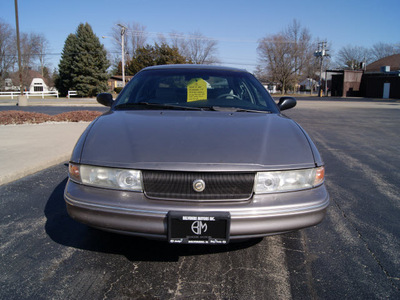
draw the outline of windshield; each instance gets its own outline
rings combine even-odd
[[[151,69],[140,72],[132,79],[117,99],[113,109],[163,109],[167,108],[174,109],[198,109],[226,110],[233,109],[239,111],[260,111],[277,112],[276,106],[270,95],[254,76],[244,71],[231,71],[215,69],[192,69],[179,68],[175,69]]]

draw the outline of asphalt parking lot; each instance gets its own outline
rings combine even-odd
[[[101,232],[72,221],[67,214],[62,196],[66,180],[67,166],[61,164],[0,187],[0,299],[250,299],[400,299],[400,155],[400,102],[360,101],[340,99],[332,101],[299,101],[297,108],[284,112],[303,126],[318,147],[326,164],[326,184],[332,200],[326,219],[317,226],[286,234],[224,246],[207,247],[170,245],[165,243]]]

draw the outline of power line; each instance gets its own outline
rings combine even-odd
[[[272,42],[276,43],[289,44],[295,44],[299,41],[287,40],[276,40],[268,38],[262,38],[257,40],[245,39],[240,39],[218,38],[208,37],[200,35],[192,34],[185,34],[173,32],[169,32],[165,33],[161,32],[152,32],[137,30],[133,30],[128,28],[126,32],[130,32],[134,36],[143,36],[145,37],[150,36],[163,37],[167,39],[171,39],[178,38],[176,39],[198,40],[202,40],[215,41],[226,42],[249,43],[258,43],[261,41]]]
[[[102,52],[100,51],[97,51],[93,52],[80,52],[54,53],[37,53],[21,54],[22,57],[31,56],[55,56],[66,55],[70,56],[80,54],[98,54]],[[17,55],[15,54],[5,54],[0,56],[7,57],[13,57]],[[113,52],[111,53],[116,53],[114,52]]]
[[[256,40],[237,39],[217,38],[208,37],[200,35],[192,34],[190,34],[192,35],[173,32],[164,33],[162,32],[151,32],[136,30],[127,29],[127,32],[129,32],[134,36],[146,36],[144,37],[150,36],[163,37],[167,39],[171,39],[178,38],[176,39],[197,40],[217,41],[226,42],[230,42],[251,43],[258,43],[258,41]]]

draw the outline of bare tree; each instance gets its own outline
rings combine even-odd
[[[160,45],[165,44],[170,46],[171,48],[173,44],[168,42],[169,37],[168,39],[163,33],[157,33],[156,43]]]
[[[38,41],[39,39],[39,35],[34,33],[22,33],[21,36],[21,53],[22,69],[26,70],[32,68],[36,57],[39,52],[39,45]]]
[[[126,27],[124,39],[125,67],[135,55],[137,49],[145,47],[148,35],[145,26],[135,22],[126,25],[122,22],[117,22],[118,24],[122,24]],[[121,74],[121,46],[122,40],[121,33],[121,27],[117,25],[112,28],[111,34],[112,38],[113,48],[112,53],[108,53],[108,59],[112,62],[114,72]]]
[[[46,61],[45,59],[49,44],[47,40],[43,34],[27,33],[21,33],[20,44],[21,45],[22,73],[23,85],[28,86],[31,79],[27,71],[36,67],[36,63],[38,62],[42,76],[44,76],[46,72]],[[14,69],[17,61],[16,44],[14,30],[10,25],[0,21],[0,77],[1,81],[0,85],[3,84],[5,76],[10,76],[10,73],[15,71]]]
[[[292,47],[291,54],[293,58],[295,82],[296,82],[304,70],[309,67],[313,59],[313,52],[314,48],[312,46],[311,39],[311,35],[308,29],[302,28],[300,24],[295,18],[292,23],[287,28],[284,32],[284,35],[289,42],[290,40]]]
[[[400,43],[396,45],[397,44],[391,44],[380,42],[375,44],[374,44],[371,49],[371,57],[373,61],[379,60],[379,59],[396,54],[400,54]]]
[[[16,62],[16,56],[15,37],[14,32],[10,25],[1,21],[0,22],[0,78],[1,82],[0,84],[0,88],[4,81],[5,76],[11,71]]]
[[[187,38],[186,43],[180,46],[180,49],[183,53],[192,63],[197,64],[211,64],[218,63],[218,58],[216,57],[217,49],[217,44],[218,44],[216,40],[205,37],[201,32],[195,32],[190,34]]]
[[[128,32],[127,30],[128,41],[130,42],[130,46],[132,57],[136,50],[145,46],[147,40],[148,34],[146,31],[146,26],[139,24],[141,23],[132,22],[132,23],[128,25]]]
[[[164,34],[159,34],[157,38],[157,43],[161,45],[166,44],[170,46],[171,48],[175,48],[179,50],[179,53],[187,58],[188,58],[189,53],[188,44],[188,38],[190,37],[182,33],[175,31],[173,31],[169,33],[169,37],[168,38],[163,35]]]
[[[362,63],[369,64],[372,60],[371,52],[367,48],[360,46],[354,46],[348,45],[341,48],[338,52],[336,60],[338,67],[348,69],[354,70],[361,69]]]
[[[145,26],[135,22],[126,25],[126,28],[124,42],[124,46],[126,57],[126,61],[133,57],[136,50],[145,46],[147,39],[148,35],[146,31],[146,27]],[[112,35],[114,47],[114,52],[119,55],[121,51],[121,27],[115,25],[112,29]],[[118,23],[123,24],[122,21]]]
[[[39,62],[39,66],[40,70],[42,76],[45,77],[46,60],[46,56],[49,48],[49,43],[45,36],[42,34],[38,34],[36,37],[35,41],[37,53],[37,58]]]
[[[185,57],[189,61],[194,64],[211,64],[218,63],[219,61],[216,55],[217,53],[217,41],[213,39],[206,37],[201,33],[197,32],[186,34],[174,31],[169,33],[169,37],[165,37],[163,34],[159,34],[157,38],[157,43],[162,44],[166,44],[173,48],[178,49],[179,53]]]
[[[285,93],[288,85],[292,83],[293,79],[294,70],[293,61],[290,54],[290,42],[286,40],[283,34],[276,34],[262,39],[259,43],[258,50],[260,58],[261,64],[265,66],[259,69],[266,69],[270,80],[279,82],[282,86],[282,93]]]
[[[282,93],[285,93],[289,86],[294,85],[298,82],[299,78],[306,73],[313,61],[313,49],[311,41],[311,35],[308,29],[302,28],[299,22],[295,20],[282,32],[274,35],[268,36],[260,40],[257,50],[259,55],[260,63],[259,70],[265,69],[271,81],[279,82],[282,86]]]

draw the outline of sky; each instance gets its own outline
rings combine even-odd
[[[218,41],[218,50],[217,55],[222,65],[241,68],[254,71],[258,62],[257,48],[259,39],[281,32],[296,19],[303,27],[308,28],[314,40],[327,41],[333,57],[345,45],[369,47],[378,42],[400,44],[400,28],[399,24],[400,0],[332,0],[328,1],[290,0],[281,1],[259,0],[134,0],[42,0],[38,1],[26,0],[18,0],[19,22],[20,32],[43,34],[49,42],[49,60],[51,68],[57,68],[65,40],[70,33],[75,33],[79,23],[89,23],[107,50],[113,51],[112,39],[101,39],[102,36],[111,35],[112,27],[118,23],[125,24],[136,22],[146,27],[146,31],[150,33],[148,41],[151,45],[159,32],[167,36],[171,32],[178,32],[188,34],[198,31],[207,37]],[[0,0],[0,20],[15,28],[15,9],[14,0]]]

